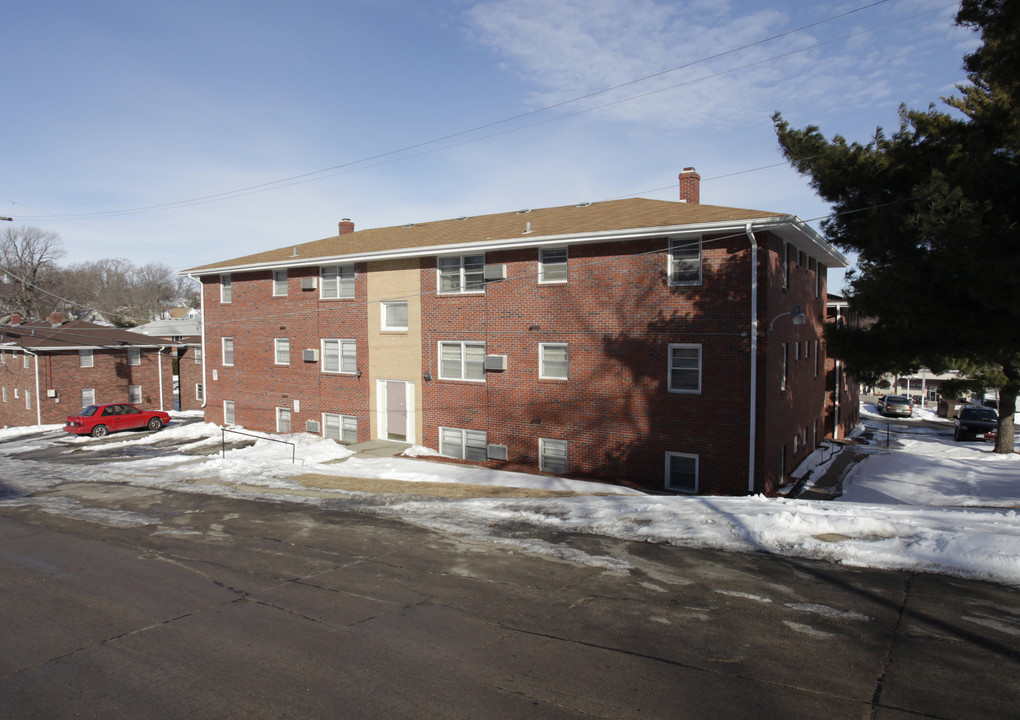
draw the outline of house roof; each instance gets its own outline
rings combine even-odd
[[[183,319],[189,314],[198,314],[196,309],[189,307],[176,307],[169,310],[169,318],[173,320]]]
[[[201,322],[197,320],[181,319],[160,319],[134,327],[133,331],[147,336],[168,338],[180,336],[201,336]]]
[[[681,202],[631,198],[621,200],[518,211],[362,230],[201,266],[185,270],[183,274],[199,275],[237,270],[309,265],[330,260],[364,260],[431,255],[473,249],[480,251],[570,242],[636,238],[680,232],[693,232],[742,228],[750,222],[760,230],[786,228],[793,243],[814,246],[829,264],[847,265],[846,259],[799,219],[788,214]]]
[[[159,347],[167,344],[145,335],[114,327],[100,325],[80,320],[74,320],[54,326],[50,323],[34,321],[15,325],[0,325],[0,348],[18,347],[33,351],[71,350],[78,349],[103,349],[129,347]]]

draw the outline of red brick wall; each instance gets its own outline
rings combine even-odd
[[[202,399],[196,393],[196,385],[202,384],[202,361],[196,362],[196,358],[201,356],[196,352],[197,348],[182,345],[178,350],[178,374],[180,405],[182,411],[198,410],[202,408]]]
[[[423,354],[433,377],[438,378],[438,342],[442,340],[485,340],[487,353],[508,355],[508,371],[487,373],[485,384],[434,379],[423,390],[424,444],[439,448],[439,426],[487,430],[489,443],[508,445],[508,462],[489,462],[494,466],[538,465],[538,438],[567,440],[572,474],[625,481],[653,489],[663,489],[666,451],[700,455],[700,487],[704,492],[739,493],[746,489],[748,412],[749,255],[745,236],[734,239],[704,238],[702,286],[670,288],[666,274],[667,239],[570,247],[567,285],[546,285],[537,283],[537,249],[487,254],[486,263],[507,263],[509,280],[489,284],[484,296],[439,296],[427,293],[423,298]],[[703,372],[701,394],[677,394],[668,392],[668,344],[701,344]],[[540,342],[566,342],[569,346],[569,381],[538,379]],[[425,288],[435,288],[435,263],[431,263],[422,283]]]
[[[290,269],[287,296],[274,297],[271,271],[232,274],[232,303],[221,303],[219,276],[204,277],[206,348],[206,421],[223,424],[223,400],[235,402],[235,423],[256,430],[275,431],[277,406],[292,409],[292,432],[304,432],[306,420],[321,421],[322,411],[357,416],[359,441],[370,438],[369,377],[321,373],[322,361],[308,364],[301,359],[303,349],[319,349],[321,338],[357,339],[358,367],[367,368],[367,321],[364,265],[357,265],[354,299],[321,300],[319,289],[301,291],[301,277],[318,277],[318,267]],[[275,365],[274,338],[290,338],[290,365]],[[222,337],[234,337],[234,367],[222,366]],[[295,401],[301,409],[294,411]]]
[[[40,409],[43,424],[63,423],[66,417],[81,409],[81,389],[94,387],[97,403],[129,401],[129,385],[141,385],[143,394],[140,408],[172,410],[172,363],[169,351],[163,351],[161,361],[157,349],[141,349],[141,365],[129,365],[126,349],[96,349],[93,353],[93,368],[81,368],[77,351],[39,353],[38,357],[39,387],[38,398],[36,391],[36,357],[29,355],[29,368],[24,368],[23,353],[5,353],[6,364],[0,364],[0,386],[7,387],[7,403],[0,401],[0,424],[7,426],[36,425]],[[24,397],[27,390],[32,396],[31,408],[27,408]],[[55,397],[47,397],[47,390],[55,390]],[[163,391],[161,408],[160,383]],[[17,388],[19,397],[13,397]]]

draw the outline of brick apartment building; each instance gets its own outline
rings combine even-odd
[[[0,427],[63,423],[67,416],[76,413],[85,405],[108,402],[130,402],[144,409],[172,409],[173,403],[170,348],[156,339],[121,329],[80,321],[65,321],[57,312],[46,321],[22,322],[18,315],[12,315],[7,323],[0,325]]]
[[[860,395],[859,384],[847,375],[844,364],[835,358],[826,357],[825,367],[826,377],[826,437],[844,440],[857,424],[859,419]],[[829,294],[827,298],[827,323],[859,325],[860,321],[856,313],[850,310],[848,302],[838,295]]]
[[[771,493],[825,435],[826,372],[821,335],[826,316],[826,268],[847,261],[808,226],[792,215],[699,204],[699,175],[689,168],[680,176],[681,202],[632,199],[521,211],[357,231],[345,218],[336,236],[186,270],[203,284],[205,420],[266,431],[316,433],[345,443],[380,438],[421,444],[476,464],[622,482],[652,490],[720,494]]]

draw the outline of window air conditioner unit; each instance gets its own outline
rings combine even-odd
[[[489,444],[487,446],[487,458],[497,460],[507,460],[507,445]]]
[[[486,355],[484,359],[484,369],[487,371],[505,371],[507,368],[507,355]]]
[[[317,362],[319,359],[319,349],[307,349],[303,351],[303,362]]]
[[[507,268],[506,264],[492,264],[484,266],[484,281],[494,281],[505,280],[507,277]]]
[[[317,284],[318,278],[314,276],[310,277],[301,277],[301,288],[303,291],[308,290],[313,290],[317,289]]]
[[[307,420],[306,423],[306,431],[310,433],[320,433],[320,422],[315,420]]]
[[[57,394],[55,389],[47,389],[46,394],[47,398],[54,398],[58,395]]]

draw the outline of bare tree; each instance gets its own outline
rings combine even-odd
[[[0,229],[0,270],[2,277],[0,284],[0,303],[5,314],[17,312],[27,319],[40,319],[60,304],[56,297],[42,289],[49,285],[57,269],[55,262],[64,255],[59,234],[31,226],[11,226]]]

